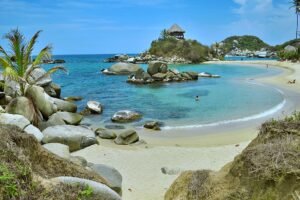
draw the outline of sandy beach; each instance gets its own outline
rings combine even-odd
[[[271,115],[249,121],[232,123],[213,127],[209,127],[182,129],[163,130],[159,132],[155,132],[142,129],[137,130],[141,140],[138,144],[127,146],[117,146],[111,141],[99,139],[100,145],[95,145],[73,153],[73,155],[85,157],[89,162],[105,164],[115,167],[123,176],[123,200],[158,200],[163,199],[164,193],[170,185],[177,177],[181,171],[204,169],[218,170],[224,165],[234,159],[234,157],[242,151],[252,139],[256,137],[260,124],[272,118],[281,118],[300,108],[299,97],[300,99],[300,81],[296,78],[300,76],[300,64],[274,61],[215,61],[206,63],[219,64],[244,65],[258,67],[278,67],[284,70],[278,76],[266,77],[262,77],[251,80],[257,82],[270,85],[281,90],[284,94],[286,101],[284,107]],[[170,174],[164,174],[161,170],[164,166]],[[295,84],[288,84],[288,81],[296,79]]]

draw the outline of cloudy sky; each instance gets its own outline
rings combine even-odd
[[[202,43],[208,45],[232,35],[255,35],[272,45],[281,43],[294,38],[296,18],[294,11],[291,7],[290,0],[75,0],[0,0],[0,34],[3,35],[13,28],[17,27],[28,37],[38,30],[43,30],[37,47],[40,48],[46,44],[51,43],[54,48],[54,54],[89,54],[112,53],[136,53],[146,50],[149,46],[152,40],[157,38],[162,29],[167,28],[176,23],[186,30],[186,37],[196,39]],[[1,37],[0,44],[5,46],[6,42]]]

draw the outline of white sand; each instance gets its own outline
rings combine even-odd
[[[145,140],[148,144],[143,144],[131,146],[117,146],[112,141],[106,140],[100,140],[100,146],[93,146],[72,154],[82,156],[92,163],[100,163],[112,166],[119,170],[123,177],[123,200],[159,200],[163,199],[164,193],[178,175],[166,175],[161,172],[161,167],[166,167],[177,170],[192,170],[205,169],[218,170],[227,163],[233,160],[235,156],[241,152],[253,138],[257,135],[259,126],[265,119],[250,122],[212,128],[208,130],[197,128],[180,130],[166,130],[158,132],[154,132],[145,130],[138,130],[141,139]],[[289,110],[294,110],[299,107],[299,103],[294,102],[298,100],[300,88],[300,65],[291,63],[272,61],[263,61],[235,62],[222,61],[218,62],[208,62],[215,64],[229,64],[260,65],[272,67],[277,66],[287,69],[283,73],[275,77],[265,77],[258,80],[291,92],[288,98],[291,98]],[[294,85],[287,84],[288,80],[298,79]],[[238,148],[234,144],[239,144]],[[277,117],[283,117],[278,115]]]

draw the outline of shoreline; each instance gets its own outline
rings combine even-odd
[[[142,200],[162,199],[167,189],[183,170],[198,170],[203,169],[218,170],[226,164],[234,159],[258,134],[258,129],[263,122],[271,118],[279,119],[285,116],[300,108],[300,103],[296,102],[300,97],[300,87],[298,82],[292,85],[287,84],[288,80],[295,79],[300,73],[300,69],[295,68],[294,64],[288,63],[284,65],[281,63],[278,64],[273,61],[267,61],[262,63],[243,61],[244,62],[230,61],[208,62],[214,64],[246,65],[249,66],[262,67],[267,64],[271,67],[275,66],[284,69],[281,73],[275,76],[254,78],[254,81],[274,87],[283,91],[286,101],[285,107],[274,114],[261,118],[244,122],[226,124],[221,126],[154,131],[143,129],[137,129],[140,139],[146,142],[141,142],[127,146],[120,146],[116,145],[110,140],[99,139],[100,145],[94,145],[79,151],[72,153],[72,155],[84,157],[89,162],[106,164],[114,167],[123,175],[123,200]],[[170,175],[162,173],[161,168],[165,167],[176,173]],[[123,130],[116,130],[117,133]]]

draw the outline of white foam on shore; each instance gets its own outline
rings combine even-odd
[[[187,129],[196,128],[207,127],[211,127],[216,126],[229,124],[234,123],[244,122],[261,118],[266,117],[275,113],[282,109],[285,105],[286,104],[286,100],[284,99],[281,103],[274,107],[268,110],[258,114],[242,118],[230,120],[226,120],[212,123],[206,124],[187,125],[179,126],[166,126],[161,128],[165,130],[178,129]],[[281,94],[283,92],[279,90],[278,90]]]

